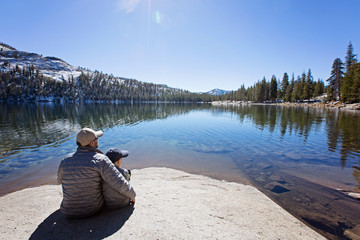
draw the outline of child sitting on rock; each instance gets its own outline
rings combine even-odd
[[[120,208],[128,206],[131,202],[133,204],[135,203],[135,199],[132,200],[124,196],[112,189],[109,185],[104,182],[102,185],[105,202],[106,206],[111,209]],[[131,173],[131,171],[126,169],[121,168],[122,162],[122,158],[124,158],[128,156],[128,151],[115,148],[111,148],[106,154],[107,157],[113,162],[115,166],[118,170],[129,183],[130,183]]]

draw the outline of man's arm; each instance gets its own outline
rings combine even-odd
[[[58,184],[62,184],[62,160],[59,166],[57,176],[57,180]]]
[[[110,160],[106,157],[105,161],[101,161],[101,165],[100,170],[101,176],[105,182],[109,184],[112,188],[121,194],[129,198],[130,199],[135,200],[136,193],[135,192],[133,188],[130,184],[124,177],[116,168],[114,164],[112,164]]]
[[[130,179],[131,174],[130,176],[130,170],[128,170],[121,168],[115,166],[116,168],[123,176],[129,183]]]

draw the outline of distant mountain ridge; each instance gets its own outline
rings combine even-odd
[[[207,92],[205,92],[205,94],[214,95],[212,96],[217,96],[224,95],[231,92],[231,91],[219,89],[217,88],[212,90],[211,90]]]

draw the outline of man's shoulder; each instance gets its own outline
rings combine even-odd
[[[65,156],[62,161],[63,162],[73,158],[73,157],[76,152],[71,152],[73,153],[70,153],[66,155]]]
[[[92,157],[94,161],[96,161],[98,163],[103,163],[108,165],[112,163],[111,161],[105,154],[101,153],[95,153]]]
[[[108,158],[105,154],[97,152],[95,152],[94,157],[100,159],[108,159]]]
[[[105,163],[106,164],[110,164],[111,162],[105,154],[93,151],[82,152],[80,151],[76,151],[65,156],[62,161],[63,164],[68,164],[66,163],[72,164],[76,163],[77,164],[85,163],[98,165],[99,164]]]
[[[66,155],[65,155],[64,159],[65,159],[73,157],[76,152],[71,152],[73,153],[70,153]]]

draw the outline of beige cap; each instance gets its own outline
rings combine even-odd
[[[102,136],[103,136],[103,132],[101,131],[95,131],[89,128],[83,128],[77,135],[76,142],[78,142],[82,146],[86,146],[92,142],[93,140]]]

